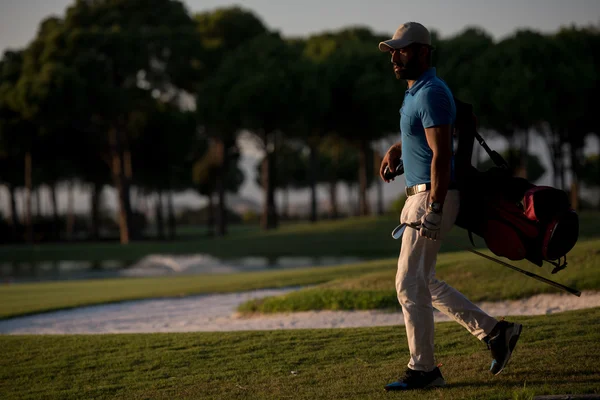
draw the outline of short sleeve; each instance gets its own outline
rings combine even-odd
[[[423,128],[429,128],[435,126],[452,124],[454,121],[454,112],[453,101],[447,91],[438,86],[431,86],[422,92],[421,106],[419,112]]]

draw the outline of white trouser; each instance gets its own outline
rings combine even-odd
[[[497,320],[487,314],[471,302],[459,292],[444,282],[435,278],[435,264],[441,244],[440,240],[434,241],[420,236],[419,231],[408,227],[403,234],[396,278],[396,288],[399,302],[402,306],[410,354],[410,360],[408,367],[414,370],[429,371],[435,369],[434,348],[434,326],[433,307],[455,320],[463,326],[472,334],[481,340],[494,328]],[[429,190],[408,197],[401,214],[400,223],[420,222],[427,209]],[[458,213],[460,199],[458,190],[449,190],[444,203],[441,235],[443,239],[453,227]]]

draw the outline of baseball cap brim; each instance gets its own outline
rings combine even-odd
[[[393,39],[382,42],[379,43],[379,50],[382,52],[388,52],[392,49],[400,49],[409,45],[416,42],[407,41],[399,39],[395,40],[394,41]],[[428,46],[431,50],[435,50],[436,48],[435,46],[427,44],[423,45]]]
[[[407,46],[411,44],[410,41],[405,40],[401,39],[391,39],[386,41],[382,42],[379,43],[379,50],[382,52],[388,52],[392,49],[399,49]]]

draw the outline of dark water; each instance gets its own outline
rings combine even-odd
[[[221,259],[204,254],[182,256],[162,255],[152,255],[136,261],[122,261],[108,260],[99,262],[81,261],[61,261],[30,263],[0,263],[0,284],[8,284],[34,282],[98,279],[130,277],[168,276],[202,274],[221,274],[267,270],[285,269],[315,266],[327,266],[358,262],[365,260],[357,257],[279,257],[275,258],[259,257],[248,257],[232,259]]]

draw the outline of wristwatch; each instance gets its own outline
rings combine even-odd
[[[428,206],[428,211],[431,212],[438,214],[442,212],[442,204],[438,202],[430,202]]]

